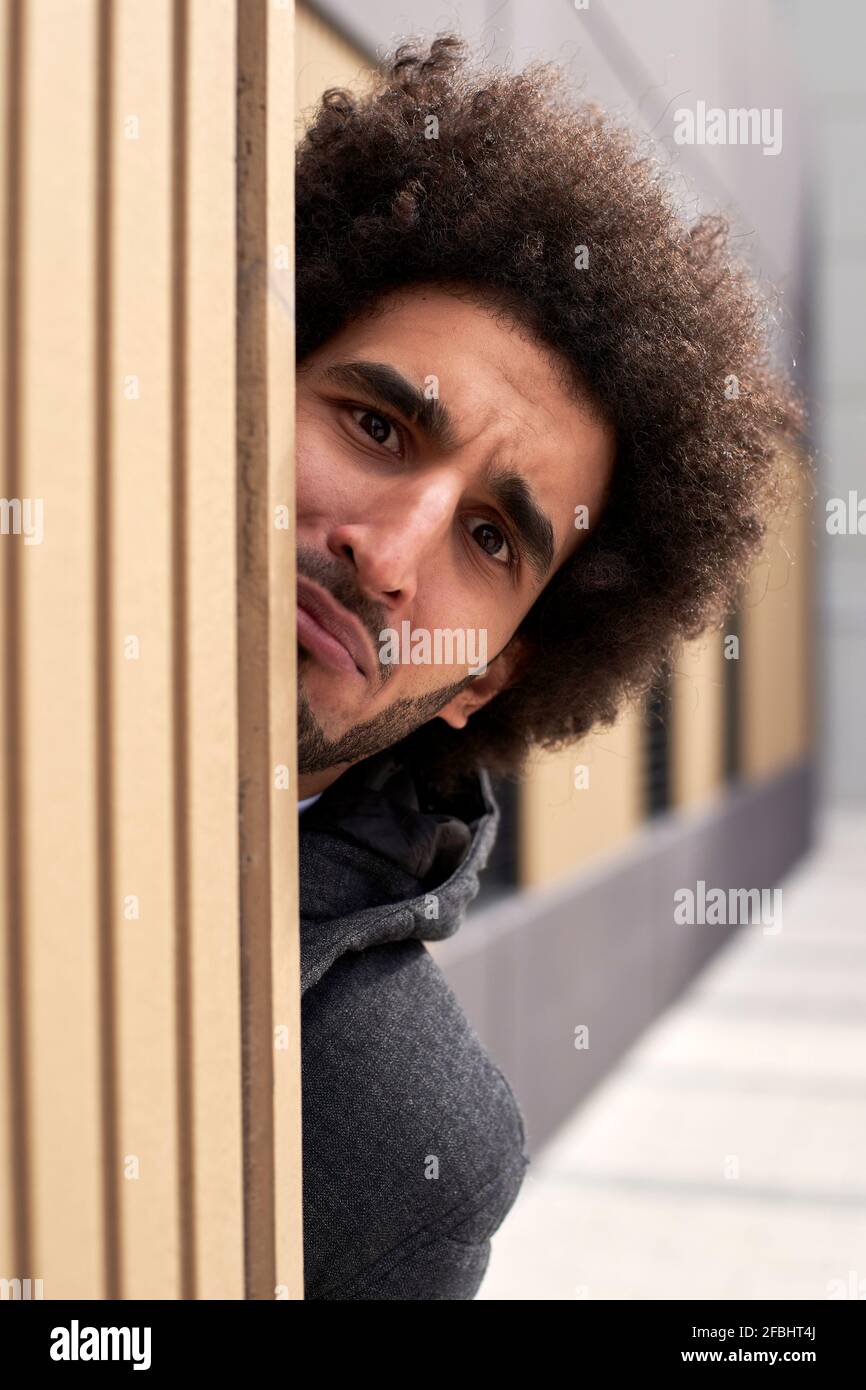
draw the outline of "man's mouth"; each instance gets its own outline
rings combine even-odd
[[[297,637],[301,645],[324,664],[337,670],[369,677],[375,668],[375,657],[369,637],[357,619],[325,590],[302,575],[297,576]]]

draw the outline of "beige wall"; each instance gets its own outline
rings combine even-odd
[[[0,534],[0,636],[3,645],[0,963],[5,1035],[0,1130],[0,1279],[42,1279],[44,1298],[240,1298],[302,1295],[298,956],[295,846],[293,532],[273,527],[275,503],[293,504],[292,173],[282,133],[294,118],[292,10],[263,0],[120,0],[104,7],[91,0],[6,1],[0,18],[5,100],[0,138],[4,280],[2,497],[43,499],[42,543]],[[236,191],[237,38],[244,91],[240,207]],[[251,646],[255,641],[261,722],[250,717]],[[284,791],[275,765],[292,769]]]
[[[296,128],[299,138],[312,115],[324,91],[331,87],[348,87],[354,90],[362,89],[371,61],[357,48],[332,28],[306,5],[298,4],[296,8],[296,65],[295,69],[296,113]]]
[[[519,881],[524,887],[551,882],[613,850],[631,834],[641,819],[642,771],[641,712],[633,707],[610,729],[600,729],[575,746],[554,752],[535,753],[521,791],[519,845]]]
[[[740,667],[742,718],[741,758],[744,778],[766,777],[806,756],[813,743],[811,612],[812,563],[811,480],[806,468],[792,459],[789,464],[796,481],[794,496],[785,514],[773,523],[761,560],[755,567],[743,603],[741,621]]]
[[[725,676],[723,650],[724,632],[712,631],[696,641],[685,645],[674,662],[671,677],[670,749],[671,753],[671,798],[674,806],[682,809],[701,806],[721,793],[724,779],[723,753],[724,691]]]

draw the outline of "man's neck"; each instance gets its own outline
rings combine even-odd
[[[322,792],[336,781],[352,764],[348,763],[343,763],[330,768],[315,772],[298,774],[298,800],[305,800]]]

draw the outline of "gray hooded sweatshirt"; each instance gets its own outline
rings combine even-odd
[[[490,1258],[490,1239],[516,1198],[528,1161],[524,1118],[507,1081],[485,1050],[423,942],[443,939],[458,930],[496,836],[498,813],[487,774],[481,771],[467,791],[445,802],[428,794],[422,781],[389,750],[348,770],[299,820],[301,925],[303,1148],[305,1299],[337,1300],[474,1299]]]

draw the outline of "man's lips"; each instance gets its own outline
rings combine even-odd
[[[297,579],[297,633],[300,643],[326,664],[337,670],[369,676],[375,668],[376,657],[368,636],[359,622],[323,588],[300,575]]]

